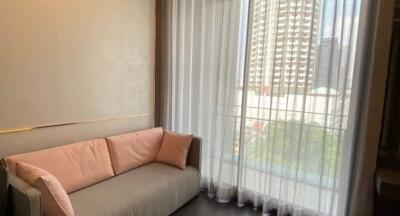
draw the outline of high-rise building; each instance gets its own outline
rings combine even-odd
[[[343,74],[339,77],[338,76],[341,70],[339,67],[339,57],[340,59],[339,52],[339,46],[338,39],[328,38],[323,38],[321,42],[318,44],[316,61],[313,87],[318,88],[322,87],[334,89],[336,92],[340,87],[338,81],[338,77],[343,79]]]
[[[311,87],[315,68],[315,56],[318,33],[320,10],[320,0],[255,0],[253,4],[251,34],[249,74],[249,89],[270,88],[271,85],[275,87],[280,86],[279,91],[283,91],[296,89],[298,90],[307,87]]]

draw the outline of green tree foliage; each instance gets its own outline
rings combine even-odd
[[[339,173],[340,163],[340,148],[342,141],[343,134],[336,130],[326,128],[314,122],[302,124],[300,121],[291,120],[289,121],[277,121],[266,124],[261,128],[248,127],[246,130],[245,145],[245,154],[248,159],[266,163],[281,167],[288,172],[295,171],[299,169],[305,173],[323,173],[324,176],[334,176],[334,172]]]

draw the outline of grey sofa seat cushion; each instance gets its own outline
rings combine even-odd
[[[69,195],[75,212],[75,216],[119,216],[131,215],[138,216],[161,216],[170,214],[186,202],[199,193],[199,183],[200,179],[198,170],[190,166],[186,166],[186,170],[182,170],[175,167],[159,163],[152,163],[145,166],[137,168],[94,185],[75,192]]]

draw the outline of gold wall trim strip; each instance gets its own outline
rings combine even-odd
[[[45,128],[62,126],[78,124],[82,124],[93,123],[98,122],[115,120],[128,118],[141,117],[150,116],[153,114],[134,114],[132,115],[128,115],[115,117],[109,118],[105,118],[93,120],[85,120],[70,122],[57,123],[53,124],[43,125],[39,125],[30,127],[12,128],[0,129],[0,134],[6,133],[10,133],[19,132],[37,129]]]

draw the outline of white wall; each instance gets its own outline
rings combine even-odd
[[[155,28],[155,0],[104,0],[90,1],[68,0],[26,0],[22,1],[1,0],[0,8],[0,129],[26,127],[108,118],[138,114],[147,114],[141,117],[94,123],[83,125],[73,125],[49,129],[8,134],[0,134],[0,157],[12,153],[29,150],[81,140],[145,128],[153,127],[154,101]]]

